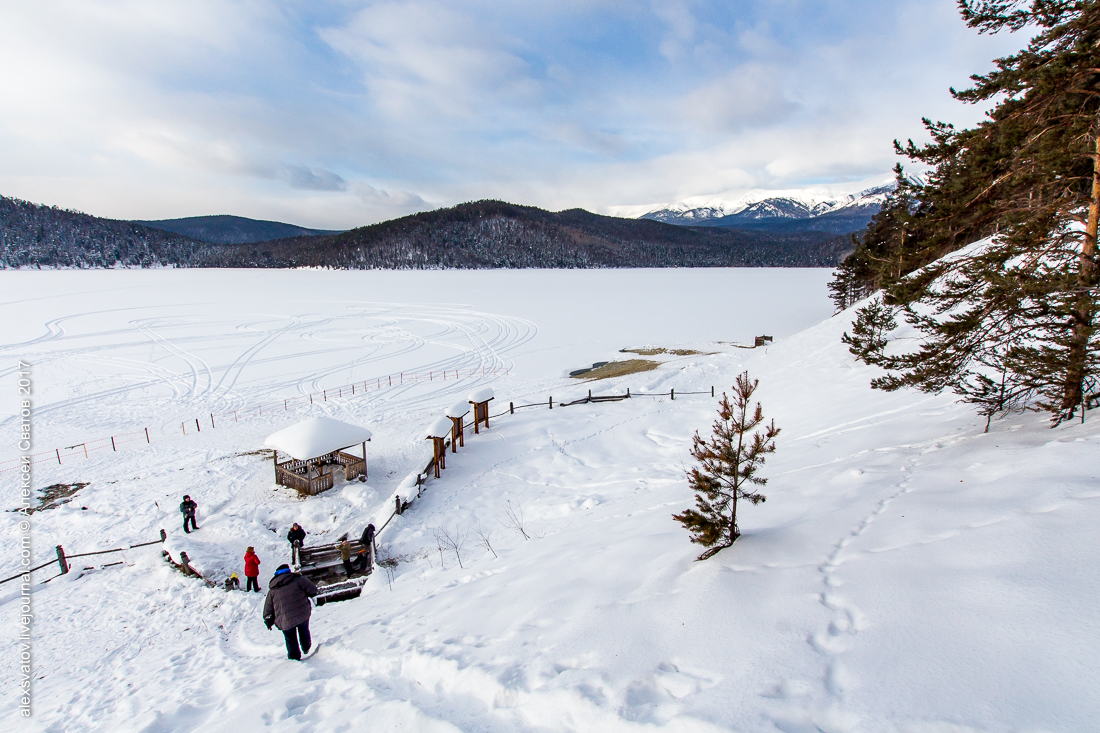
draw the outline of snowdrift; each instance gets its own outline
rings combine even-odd
[[[760,380],[759,399],[782,430],[765,468],[767,503],[742,509],[740,541],[704,563],[670,515],[692,504],[684,473],[692,434],[709,432],[717,401],[703,396],[529,409],[500,417],[448,459],[448,468],[418,491],[415,471],[430,455],[423,427],[470,388],[393,409],[367,484],[344,484],[307,501],[272,485],[270,464],[252,451],[265,426],[139,453],[123,467],[102,463],[75,501],[35,515],[41,553],[63,535],[89,548],[169,529],[168,551],[183,551],[215,581],[239,567],[245,545],[254,545],[261,559],[261,585],[289,555],[285,529],[299,521],[318,542],[389,519],[397,496],[413,504],[378,536],[383,554],[397,562],[392,575],[376,571],[358,599],[317,608],[311,624],[319,651],[303,664],[285,661],[280,634],[266,631],[259,616],[263,595],[210,589],[170,568],[156,546],[128,552],[124,566],[90,564],[35,589],[35,730],[220,730],[633,731],[933,731],[1088,730],[1100,715],[1096,666],[1100,645],[1094,602],[1100,591],[1098,421],[1048,429],[1042,416],[1010,415],[983,434],[984,422],[949,396],[870,391],[873,369],[853,363],[839,339],[851,315],[843,314],[766,348],[747,350],[714,343],[693,344],[706,354],[671,360],[655,371],[599,383],[608,392],[724,389],[744,369]],[[499,399],[525,402],[552,389],[557,401],[583,392],[562,382],[524,382],[514,374],[492,384]],[[199,532],[183,536],[175,506],[184,490],[199,501]],[[0,603],[3,622],[13,628],[16,603]],[[15,698],[6,697],[2,713],[15,718]],[[9,636],[4,653],[15,659],[15,641]]]

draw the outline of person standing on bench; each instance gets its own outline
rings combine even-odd
[[[347,576],[350,577],[354,574],[354,569],[350,559],[351,557],[351,547],[345,535],[339,543],[338,547],[340,554],[342,563]]]
[[[288,565],[282,564],[276,571],[270,583],[263,610],[263,619],[269,630],[275,625],[284,633],[288,659],[300,660],[303,653],[307,653],[312,646],[309,625],[311,610],[310,598],[317,595],[318,589],[310,580],[291,571]]]
[[[180,505],[180,510],[183,515],[183,528],[185,533],[189,533],[192,529],[197,530],[196,518],[197,504],[189,495],[184,495],[183,500]],[[189,524],[191,529],[188,528]]]

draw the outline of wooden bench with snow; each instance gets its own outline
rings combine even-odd
[[[340,553],[339,542],[327,544],[301,547],[298,554],[299,573],[314,580],[332,577],[342,577],[346,576]],[[364,546],[360,539],[349,540],[352,562],[355,563],[359,552]],[[364,571],[358,571],[354,574],[369,574],[370,570]]]

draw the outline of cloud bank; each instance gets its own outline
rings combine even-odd
[[[920,116],[972,124],[982,112],[953,102],[946,91],[1025,42],[1018,36],[978,36],[959,21],[953,0],[692,2],[472,1],[321,2],[73,0],[45,3],[4,2],[0,44],[0,187],[0,193],[122,218],[153,218],[219,213],[278,219],[320,228],[346,228],[466,200],[491,197],[556,209],[578,206],[598,211],[738,188],[773,188],[861,179],[889,169],[894,163],[891,140],[921,135]]]

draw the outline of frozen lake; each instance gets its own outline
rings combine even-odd
[[[0,349],[8,358],[0,370],[0,412],[6,421],[14,412],[16,360],[33,363],[38,447],[80,441],[129,426],[179,433],[181,420],[212,412],[222,413],[405,372],[447,372],[451,370],[506,370],[517,388],[543,389],[593,361],[621,358],[620,348],[650,345],[671,346],[719,341],[748,342],[760,332],[782,338],[830,316],[826,285],[831,271],[820,269],[700,269],[453,271],[179,270],[0,271],[4,328]],[[405,409],[433,395],[445,401],[454,384],[378,395],[391,409]]]

